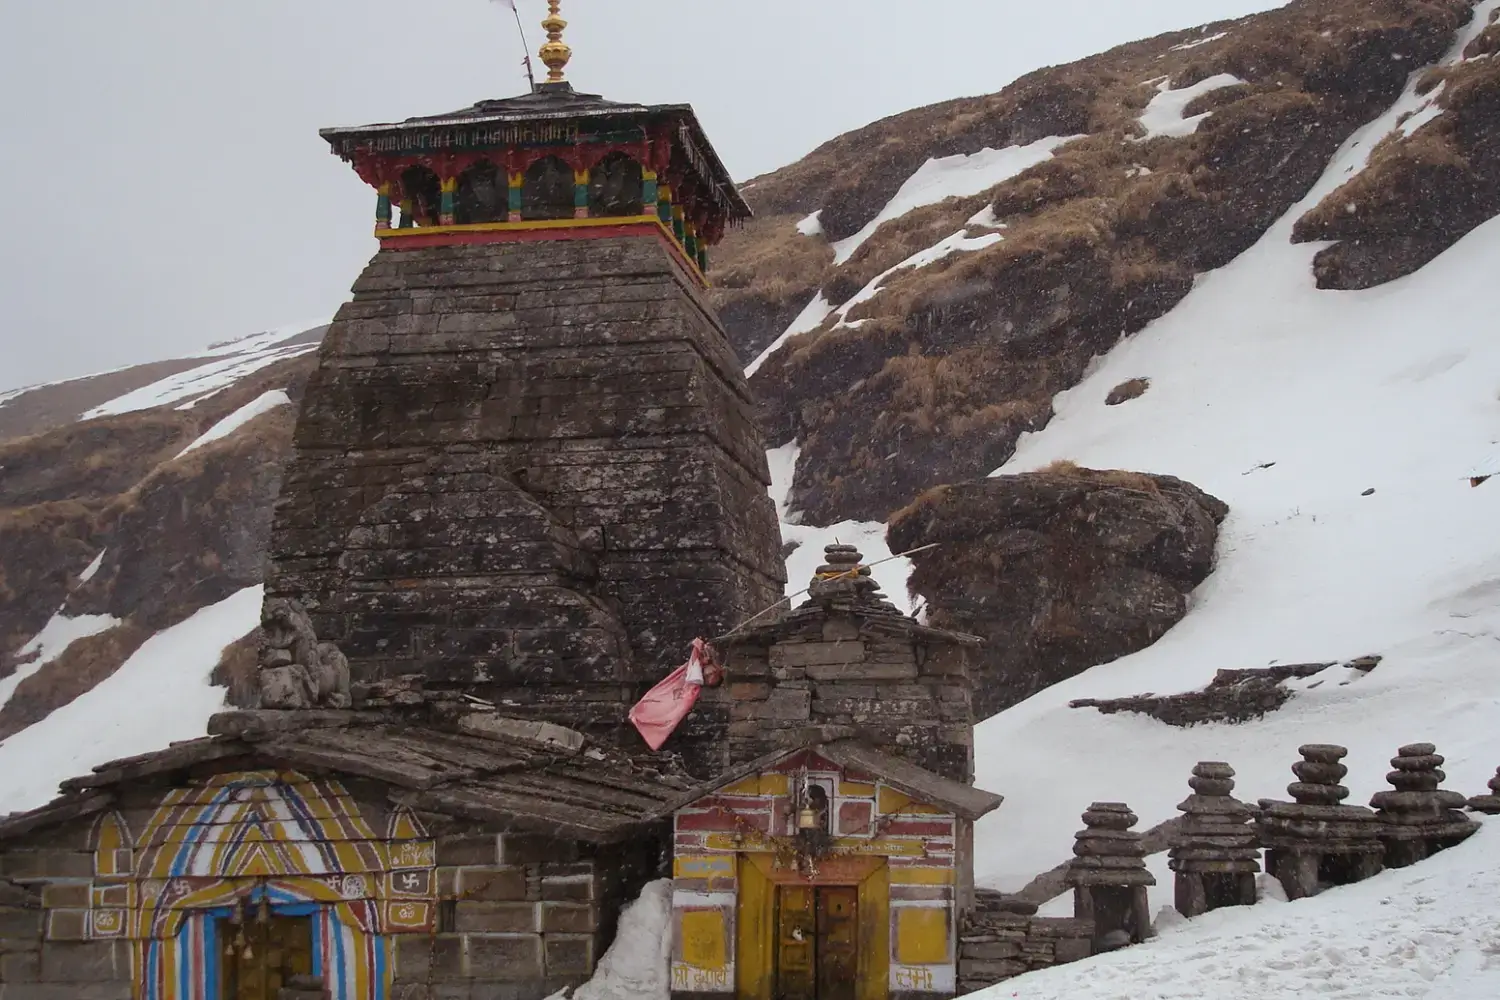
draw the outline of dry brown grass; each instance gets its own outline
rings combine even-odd
[[[1129,489],[1161,496],[1160,486],[1153,477],[1143,473],[1120,470],[1097,470],[1083,467],[1069,460],[1057,460],[1029,475],[1059,477],[1086,483]]]
[[[1143,396],[1150,386],[1150,378],[1138,377],[1124,381],[1113,388],[1106,397],[1106,405],[1119,405]]]
[[[128,622],[103,633],[75,641],[57,658],[18,685],[8,702],[0,710],[0,739],[5,739],[22,729],[46,718],[50,713],[72,701],[115,673],[151,635],[150,631]],[[121,706],[121,711],[148,711],[150,706]]]
[[[258,703],[259,692],[258,669],[258,650],[261,634],[257,628],[229,645],[224,650],[210,677],[211,683],[228,689],[226,699],[227,704],[239,708],[254,708]]]

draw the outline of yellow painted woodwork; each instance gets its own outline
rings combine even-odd
[[[921,815],[947,815],[942,810],[917,802],[907,795],[887,786],[882,785],[879,790],[878,803],[878,812],[886,815],[897,813]]]
[[[736,866],[735,857],[731,854],[724,855],[692,856],[681,856],[674,858],[674,878],[734,878]]]
[[[658,175],[656,171],[649,169],[643,169],[642,177],[644,181],[653,181],[658,180]]]
[[[587,185],[590,181],[590,171],[586,169],[574,171],[575,185]]]
[[[834,849],[848,856],[903,857],[923,857],[925,853],[922,842],[916,839],[869,839],[849,837],[834,839]],[[713,851],[735,851],[764,852],[773,850],[774,846],[770,841],[756,833],[741,833],[737,842],[735,834],[723,833],[710,833],[705,839],[706,847]]]
[[[516,189],[520,189],[524,187],[524,182],[525,176],[523,172],[514,171],[508,173],[508,187]]]
[[[860,936],[859,972],[856,994],[859,1000],[887,1000],[889,992],[890,944],[889,894],[889,868],[882,864],[859,884],[859,914]]]
[[[739,1000],[771,1000],[774,983],[773,945],[775,929],[775,887],[757,864],[754,856],[744,856],[739,862],[739,889],[736,922],[736,992]]]
[[[682,961],[695,968],[713,970],[725,969],[729,962],[723,910],[713,909],[687,911],[681,914],[682,952]]]
[[[950,925],[948,906],[918,907],[899,907],[896,912],[896,954],[898,962],[904,965],[942,964],[949,961],[950,947],[949,931]]]
[[[891,869],[891,883],[901,885],[950,885],[955,883],[955,872],[953,868],[922,867],[905,867]]]
[[[871,783],[849,781],[840,779],[838,789],[839,795],[847,797],[874,797],[876,793],[876,786]]]
[[[758,774],[741,780],[721,790],[719,794],[728,795],[745,795],[752,796],[761,794],[761,778]]]
[[[440,184],[440,191],[444,193],[456,193],[460,179],[456,177],[441,179]]]
[[[789,776],[784,774],[767,773],[760,776],[760,795],[767,795],[784,796],[789,794]]]

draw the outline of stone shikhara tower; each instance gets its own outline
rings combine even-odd
[[[457,689],[494,702],[508,715],[546,719],[601,735],[622,728],[626,711],[645,689],[685,658],[692,638],[723,633],[779,598],[785,578],[764,450],[740,363],[703,295],[709,248],[750,213],[688,107],[622,104],[575,92],[561,77],[571,52],[556,37],[542,50],[552,77],[528,95],[393,124],[327,129],[321,134],[377,193],[377,253],[333,322],[307,390],[275,522],[267,599],[294,598],[306,605],[320,638],[335,643],[349,658],[355,684],[420,673],[427,687]],[[714,764],[729,718],[705,705],[669,743],[698,771]],[[555,14],[546,24],[555,37],[565,24]]]

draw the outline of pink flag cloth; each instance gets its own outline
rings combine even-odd
[[[695,705],[704,684],[717,682],[719,668],[707,643],[695,638],[689,659],[650,690],[630,711],[629,719],[652,750],[659,750]]]

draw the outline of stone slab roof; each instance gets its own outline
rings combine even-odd
[[[976,820],[999,807],[1004,797],[942,776],[856,740],[839,740],[822,744],[785,748],[738,766],[674,799],[669,809],[675,811],[776,764],[794,754],[810,750],[843,767],[875,775],[899,791],[929,805],[948,809],[964,820]]]
[[[666,815],[688,781],[659,771],[616,752],[563,746],[494,734],[477,736],[382,720],[369,712],[226,712],[210,724],[219,734],[176,744],[162,750],[100,765],[92,774],[64,781],[61,797],[44,807],[0,819],[0,841],[108,809],[115,800],[115,790],[134,781],[169,778],[216,761],[243,768],[284,767],[307,773],[329,773],[373,780],[389,786],[391,800],[400,804],[491,824],[498,830],[530,833],[594,843],[612,843],[632,838]]]

